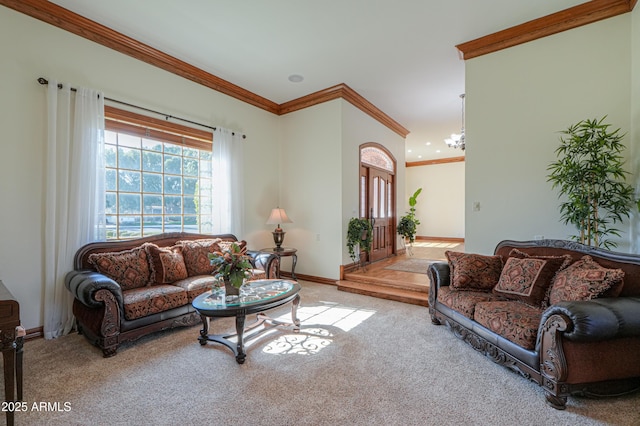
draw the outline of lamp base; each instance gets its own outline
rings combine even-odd
[[[277,229],[272,232],[273,236],[275,245],[276,245],[275,250],[278,251],[284,250],[281,247],[281,246],[284,240],[284,237],[286,233],[280,228],[275,228]]]

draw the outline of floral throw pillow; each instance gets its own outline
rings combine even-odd
[[[500,256],[491,256],[476,254],[447,251],[445,253],[448,260],[451,271],[451,288],[457,290],[482,290],[489,291],[497,284],[502,268],[502,260]]]
[[[149,257],[151,270],[151,275],[150,279],[152,283],[159,284],[170,284],[176,281],[187,278],[188,274],[182,253],[183,247],[179,245],[163,248],[159,247],[154,244],[149,243],[144,245],[146,251]]]
[[[621,269],[607,269],[598,264],[592,257],[587,255],[557,274],[554,279],[549,294],[549,303],[552,305],[562,301],[578,301],[589,300],[600,297],[616,297],[621,293],[623,286],[624,271]]]
[[[119,252],[99,253],[94,253],[89,256],[89,262],[95,267],[97,271],[117,282],[123,290],[143,287],[148,285],[150,281],[150,271],[147,253],[143,247],[138,247],[131,250]]]
[[[555,274],[565,262],[565,258],[551,258],[527,257],[523,258],[509,257],[506,261],[498,282],[493,291],[495,293],[512,300],[519,300],[531,306],[540,307],[545,298],[548,289]]]
[[[175,244],[182,246],[182,253],[187,271],[188,276],[207,275],[212,274],[215,268],[212,264],[207,254],[222,250],[219,245],[220,238],[214,239],[188,240],[179,241]]]

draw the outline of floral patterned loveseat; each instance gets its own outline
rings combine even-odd
[[[465,253],[447,252],[448,261],[431,264],[428,270],[430,279],[429,308],[432,324],[446,324],[454,334],[494,361],[507,367],[542,386],[546,392],[547,402],[556,409],[565,409],[568,395],[599,396],[618,395],[640,389],[640,255],[618,253],[561,240],[524,241],[501,241],[492,256]]]
[[[200,294],[210,289],[215,282],[213,270],[208,254],[239,240],[233,234],[211,235],[187,233],[166,233],[153,236],[123,241],[94,242],[81,247],[75,254],[74,269],[65,276],[65,285],[74,296],[73,311],[76,318],[78,331],[102,350],[105,357],[114,356],[120,343],[135,340],[147,334],[164,329],[198,324],[201,320],[191,304],[192,300]],[[270,254],[248,250],[255,268],[254,273],[255,278],[273,278],[278,268],[278,258]],[[239,245],[244,246],[247,242],[241,241]]]

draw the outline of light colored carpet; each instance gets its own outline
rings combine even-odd
[[[280,331],[265,335],[250,346],[245,365],[237,364],[230,350],[212,342],[202,348],[197,341],[199,326],[158,333],[121,348],[116,356],[106,359],[81,336],[74,334],[51,341],[39,339],[25,343],[25,398],[30,410],[16,415],[16,424],[79,425],[198,425],[202,424],[243,425],[640,425],[640,394],[603,400],[569,398],[567,411],[558,411],[546,405],[542,388],[485,358],[457,338],[443,326],[430,324],[427,308],[338,291],[332,286],[302,282],[301,332]],[[33,402],[69,402],[70,411],[41,412],[31,410]],[[224,319],[213,322],[212,327],[219,331],[233,330],[233,320]],[[272,311],[273,316],[290,317],[289,306]]]
[[[426,259],[411,257],[406,259],[396,262],[395,263],[384,268],[384,269],[423,274],[427,274],[427,270],[430,264],[434,262],[438,262],[440,260]]]

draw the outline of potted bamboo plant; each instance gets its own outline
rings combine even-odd
[[[613,236],[619,237],[621,231],[613,226],[630,215],[634,193],[633,188],[625,182],[628,172],[624,170],[622,153],[625,148],[622,142],[624,135],[620,134],[620,129],[610,130],[610,124],[605,123],[606,116],[599,120],[583,120],[561,132],[560,146],[555,150],[558,160],[548,166],[548,181],[552,183],[552,187],[559,190],[559,197],[564,197],[560,207],[561,217],[565,224],[572,224],[577,228],[578,234],[570,238],[583,244],[610,249],[618,245],[608,237]]]

